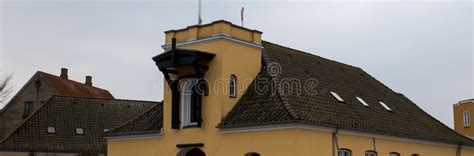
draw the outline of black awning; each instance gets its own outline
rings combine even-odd
[[[152,58],[155,62],[159,69],[162,70],[170,67],[174,67],[186,65],[201,65],[198,63],[207,63],[211,61],[214,58],[215,54],[210,53],[196,50],[182,49],[173,49],[171,50],[163,53]]]

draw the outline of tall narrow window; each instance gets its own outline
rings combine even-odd
[[[201,102],[202,94],[200,94],[197,84],[198,80],[196,79],[183,79],[181,88],[181,98],[182,114],[181,119],[182,117],[182,127],[198,126],[199,127],[200,120]]]
[[[400,156],[400,154],[396,152],[393,152],[389,153],[389,156]]]
[[[351,156],[351,150],[347,149],[339,149],[338,152],[338,156]]]
[[[464,111],[463,114],[463,123],[464,127],[469,127],[470,125],[470,111]]]
[[[231,75],[229,79],[229,95],[231,98],[235,98],[237,94],[237,89],[236,85],[237,85],[236,83],[237,79],[235,75]]]
[[[23,117],[25,118],[29,116],[33,111],[33,103],[32,101],[28,101],[24,103],[24,112]]]

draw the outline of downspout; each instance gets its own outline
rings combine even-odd
[[[332,152],[333,156],[336,156],[337,154],[336,150],[337,152],[339,148],[338,144],[337,135],[339,131],[339,128],[336,128],[332,134],[332,149],[333,147]]]
[[[372,137],[373,147],[373,151],[377,152],[376,146],[376,142],[375,137]]]
[[[457,156],[461,156],[462,148],[462,143],[463,142],[459,143],[457,148],[456,155]]]

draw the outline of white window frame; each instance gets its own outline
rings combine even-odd
[[[390,151],[389,156],[399,156],[401,155],[397,152],[391,152]]]
[[[334,98],[340,102],[345,102],[338,94],[332,91],[329,91],[329,92]]]
[[[183,84],[181,88],[182,88],[181,95],[181,101],[180,99],[181,107],[181,112],[182,123],[182,127],[195,126],[199,123],[195,122],[191,122],[191,110],[193,87],[196,83],[197,81],[194,79],[183,79]]]
[[[229,78],[229,97],[234,98],[237,96],[237,79],[235,75],[231,75]]]
[[[379,104],[383,106],[387,111],[392,111],[392,110],[388,105],[381,101],[379,101]]]
[[[466,127],[470,127],[470,111],[464,111],[463,114],[463,126]]]
[[[365,154],[365,156],[377,156],[377,153],[374,151],[366,151]]]
[[[351,151],[347,149],[339,149],[338,152],[338,156],[351,156]]]
[[[358,97],[356,97],[357,100],[365,106],[368,107],[370,107],[362,98]]]
[[[83,128],[75,128],[75,134],[78,135],[85,135],[84,130]]]
[[[47,127],[47,133],[50,134],[56,134],[56,130],[55,127]]]

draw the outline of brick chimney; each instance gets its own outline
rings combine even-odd
[[[60,78],[67,79],[68,79],[68,69],[66,68],[61,68],[61,73]]]
[[[92,76],[86,76],[85,85],[90,86],[92,86]]]

